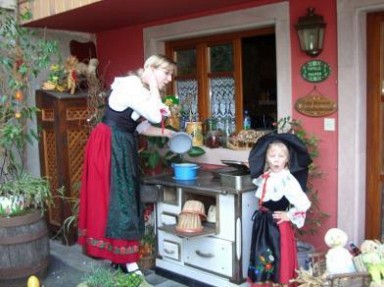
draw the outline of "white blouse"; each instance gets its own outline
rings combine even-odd
[[[288,169],[285,169],[281,171],[276,173],[272,172],[269,173],[269,177],[267,181],[266,187],[266,191],[263,200],[264,202],[269,200],[276,201],[280,200],[284,195],[290,203],[290,206],[287,212],[291,222],[299,228],[303,227],[305,220],[306,211],[310,208],[311,204],[307,196],[303,191],[299,183],[296,178],[292,175]],[[263,176],[260,176],[252,181],[258,187],[255,196],[259,199],[261,199],[264,185],[266,178],[263,178]]]
[[[163,109],[168,110],[168,107],[162,103],[161,99],[153,97],[148,89],[144,87],[142,82],[139,77],[132,75],[133,76],[119,77],[115,78],[115,79],[111,86],[112,92],[108,100],[109,105],[113,110],[122,111],[129,107],[131,107],[134,111],[132,114],[132,119],[136,120],[141,116],[147,120],[139,124],[136,130],[140,133],[144,132],[150,126],[149,122],[156,123],[160,123],[162,119],[162,114],[160,110]]]

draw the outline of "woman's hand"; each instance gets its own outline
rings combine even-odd
[[[163,105],[163,106],[160,110],[161,114],[166,117],[168,117],[172,114],[171,113],[168,106]]]
[[[163,133],[165,137],[171,138],[176,132],[172,130],[168,129],[164,129],[164,133]]]
[[[288,218],[288,213],[283,211],[277,211],[273,213],[273,218],[277,220],[277,224],[280,224],[286,221],[290,221],[289,216]]]

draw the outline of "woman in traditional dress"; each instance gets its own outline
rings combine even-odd
[[[173,131],[153,126],[151,123],[160,123],[164,117],[169,115],[168,107],[162,103],[161,92],[171,80],[176,67],[176,63],[162,55],[153,55],[146,60],[143,68],[124,77],[116,77],[111,86],[111,93],[107,100],[103,121],[97,125],[90,135],[86,148],[80,195],[80,206],[78,228],[78,243],[82,245],[86,254],[93,257],[106,259],[127,272],[138,272],[139,244],[144,231],[143,207],[140,201],[140,177],[138,153],[138,134],[170,137]]]

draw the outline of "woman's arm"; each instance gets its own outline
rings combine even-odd
[[[170,138],[175,132],[169,129],[156,127],[152,125],[147,121],[143,121],[137,128],[137,131],[141,134],[147,136],[153,136],[166,137]]]
[[[169,112],[168,107],[162,103],[160,98],[159,98],[158,94],[153,95],[145,88],[140,80],[137,76],[130,76],[122,78],[117,78],[112,85],[113,90],[109,98],[109,104],[111,108],[117,111],[121,111],[127,108],[127,107],[131,107],[135,112],[151,122],[156,123],[160,123],[162,116],[161,109]]]

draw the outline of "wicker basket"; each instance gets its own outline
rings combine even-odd
[[[327,280],[326,284],[322,285],[322,287],[330,286],[331,287],[366,287],[370,286],[371,280],[369,273],[365,272],[353,272],[355,273],[329,275],[327,276]]]
[[[331,275],[326,275],[326,266],[325,253],[309,253],[310,270],[306,271],[304,270],[300,270],[301,278],[307,278],[308,281],[302,280],[298,285],[317,287],[369,287],[371,282],[371,277],[369,273],[365,271],[362,271],[350,273],[335,274]]]

